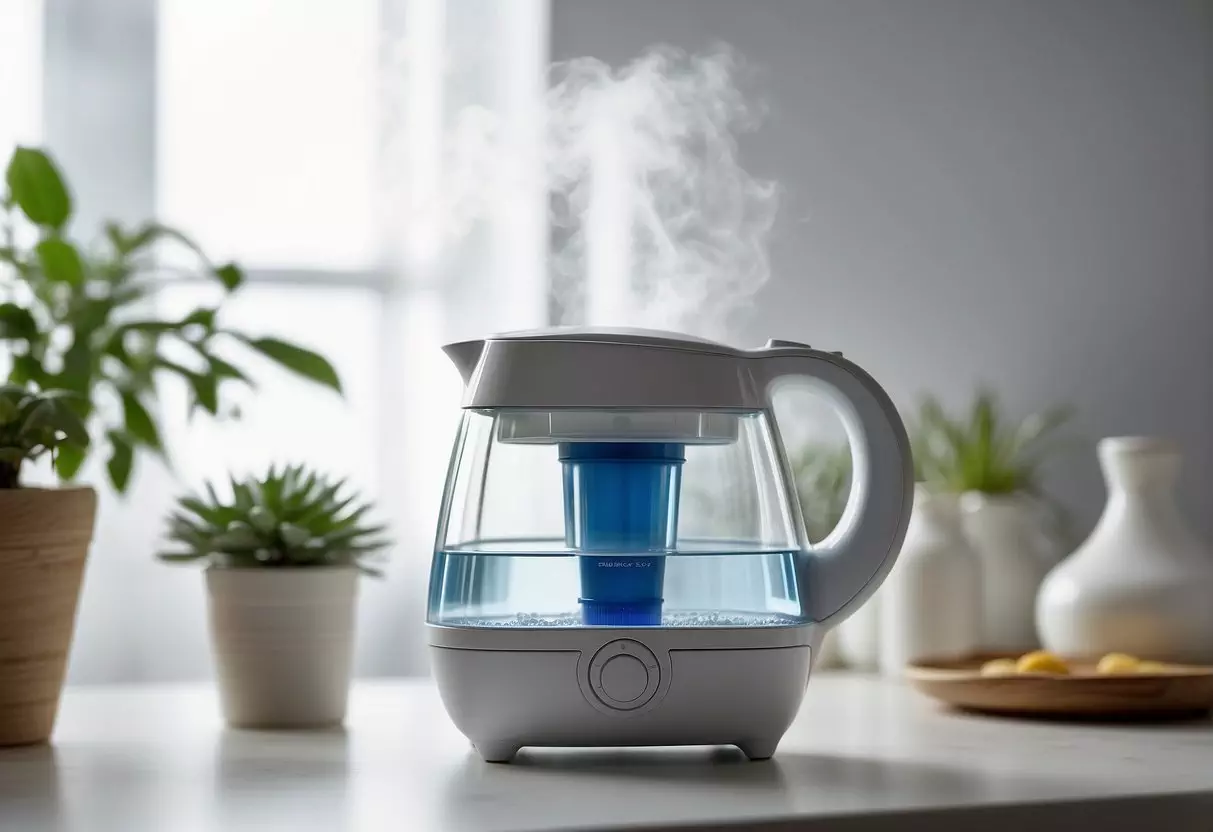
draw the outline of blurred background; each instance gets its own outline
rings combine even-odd
[[[1075,409],[1071,432],[1086,446],[1046,462],[1043,485],[1071,510],[1079,535],[1092,526],[1105,496],[1092,448],[1099,435],[1152,434],[1178,439],[1188,459],[1179,501],[1199,533],[1213,535],[1213,279],[1213,135],[1210,4],[1201,0],[610,0],[0,0],[0,154],[19,143],[44,145],[56,156],[76,194],[76,229],[155,217],[187,229],[216,260],[237,259],[250,278],[227,311],[232,323],[308,345],[332,359],[346,386],[345,400],[269,373],[237,422],[188,422],[164,410],[174,467],[142,465],[126,498],[105,493],[79,617],[70,675],[73,681],[191,680],[211,673],[200,578],[195,571],[166,569],[152,560],[172,495],[207,478],[298,458],[351,477],[378,501],[398,540],[386,580],[363,582],[357,669],[359,675],[424,674],[423,601],[438,499],[457,416],[459,380],[437,348],[447,341],[571,320],[554,295],[549,195],[528,176],[453,233],[429,219],[432,195],[468,185],[450,162],[451,127],[467,112],[491,111],[495,133],[522,147],[540,134],[548,64],[588,56],[621,67],[658,43],[698,51],[723,41],[747,59],[746,85],[765,117],[738,141],[744,169],[778,185],[779,207],[769,238],[770,276],[729,325],[728,341],[754,347],[773,336],[842,351],[869,370],[908,411],[925,392],[961,408],[984,383],[1015,418],[1061,403]],[[795,394],[780,409],[788,435],[812,434],[821,416]],[[208,287],[180,280],[156,299],[168,310],[197,303]],[[611,268],[592,268],[598,294],[610,294]]]

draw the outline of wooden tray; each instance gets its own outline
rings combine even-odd
[[[1150,721],[1167,719],[1208,718],[1213,707],[1213,667],[1168,665],[1164,672],[1117,675],[1095,674],[1096,659],[1068,659],[1071,675],[1035,673],[993,677],[980,676],[982,663],[1001,655],[977,655],[959,660],[924,660],[907,667],[906,676],[914,688],[954,708],[1008,716],[1061,719]]]

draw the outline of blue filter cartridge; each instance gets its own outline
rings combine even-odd
[[[580,552],[581,603],[583,624],[594,626],[656,626],[661,624],[665,557],[675,547],[680,477],[686,453],[682,444],[630,442],[561,442],[558,452],[563,466],[567,545]]]

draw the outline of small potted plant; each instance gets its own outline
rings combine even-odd
[[[986,389],[978,393],[964,416],[951,418],[934,397],[924,398],[914,430],[916,462],[928,487],[960,495],[964,530],[981,561],[982,609],[981,649],[993,651],[1021,651],[1038,645],[1034,620],[1035,595],[1049,564],[1044,548],[1049,538],[1064,535],[1065,513],[1041,492],[1038,469],[1050,451],[1057,431],[1071,418],[1067,408],[1054,408],[1014,423],[1000,414],[996,396]]]
[[[21,477],[24,464],[73,449],[78,452],[88,445],[88,434],[80,418],[68,403],[71,395],[61,391],[36,392],[20,385],[0,385],[0,746],[43,742],[52,734],[71,641],[76,608],[94,522],[96,493],[89,487],[53,489],[22,487]]]
[[[211,630],[224,715],[233,728],[316,728],[339,725],[345,717],[352,653],[358,576],[380,574],[370,563],[391,544],[382,536],[386,528],[365,522],[372,505],[345,490],[344,480],[336,482],[303,466],[292,466],[257,477],[232,478],[223,498],[209,482],[203,495],[183,496],[169,519],[168,538],[176,547],[158,556],[169,563],[200,562],[206,565]]]

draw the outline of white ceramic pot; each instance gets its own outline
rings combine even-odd
[[[1040,524],[1040,513],[1033,502],[1018,495],[989,495],[977,492],[966,492],[961,498],[963,529],[978,557],[981,577],[981,625],[980,646],[983,651],[1012,653],[1025,652],[1038,646],[1034,614],[1036,595],[1047,568],[1042,548],[1043,533]]]
[[[956,495],[934,493],[919,485],[915,491],[913,511],[905,540],[896,564],[882,588],[879,646],[881,672],[898,677],[908,664],[923,658],[959,658],[970,654],[979,646],[982,584],[978,557],[968,542],[962,529],[959,499]]]
[[[210,621],[223,713],[230,726],[245,728],[313,728],[339,725],[345,717],[350,675],[359,574],[354,568],[318,568],[208,569],[206,575],[210,601]]]
[[[1093,534],[1071,555],[1053,569],[1042,586],[1037,603],[1037,623],[1045,647],[1063,654],[1094,655],[1115,651],[1163,661],[1213,663],[1213,552],[1188,529],[1172,499],[1181,461],[1178,446],[1163,439],[1120,437],[1103,439],[1097,451],[1108,489],[1108,501]]]

